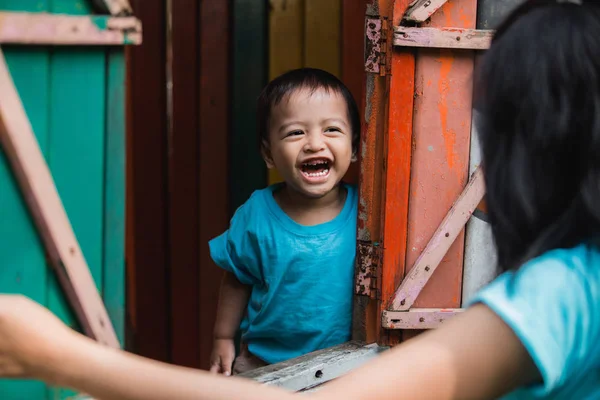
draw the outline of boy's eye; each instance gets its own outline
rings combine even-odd
[[[303,131],[299,130],[295,130],[290,132],[286,135],[289,136],[293,136],[302,135],[303,133]]]
[[[336,127],[330,127],[326,129],[326,132],[341,132],[341,129]]]

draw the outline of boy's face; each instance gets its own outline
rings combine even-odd
[[[352,134],[345,100],[340,94],[320,89],[311,94],[309,90],[299,90],[289,96],[272,109],[269,127],[269,142],[263,155],[269,168],[276,168],[288,185],[305,196],[316,198],[326,195],[339,183],[345,174],[352,160]]]

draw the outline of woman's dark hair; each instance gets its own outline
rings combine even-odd
[[[269,143],[269,121],[271,114],[272,108],[298,90],[307,89],[312,93],[318,90],[322,89],[332,93],[338,93],[343,97],[347,105],[348,118],[351,126],[352,142],[353,153],[356,154],[358,150],[360,137],[361,125],[358,108],[354,99],[348,88],[335,76],[323,70],[311,68],[300,68],[284,73],[270,82],[263,90],[259,96],[257,104],[259,139],[261,148],[267,143]]]
[[[526,3],[514,11],[498,29],[490,48],[481,60],[476,81],[475,101],[486,185],[489,218],[498,253],[498,263],[504,269],[517,268],[525,262],[552,249],[573,247],[584,242],[598,246],[600,233],[600,8],[597,1],[566,2],[534,0]]]

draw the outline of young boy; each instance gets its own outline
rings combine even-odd
[[[285,73],[268,84],[258,99],[258,113],[261,153],[269,169],[275,167],[285,182],[256,191],[236,212],[227,231],[209,243],[212,258],[226,273],[221,288],[211,361],[211,371],[228,375],[283,361],[314,351],[342,343],[350,339],[358,193],[355,187],[341,182],[351,162],[356,159],[360,133],[360,121],[357,106],[350,92],[336,77],[322,70],[304,68]],[[242,334],[242,344],[239,356],[235,359],[234,336],[239,328]]]

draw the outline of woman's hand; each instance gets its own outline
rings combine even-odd
[[[59,357],[61,351],[68,349],[69,343],[76,333],[70,329],[48,310],[28,298],[18,295],[0,295],[0,377],[17,378],[25,378],[52,379],[51,366],[60,362]]]

